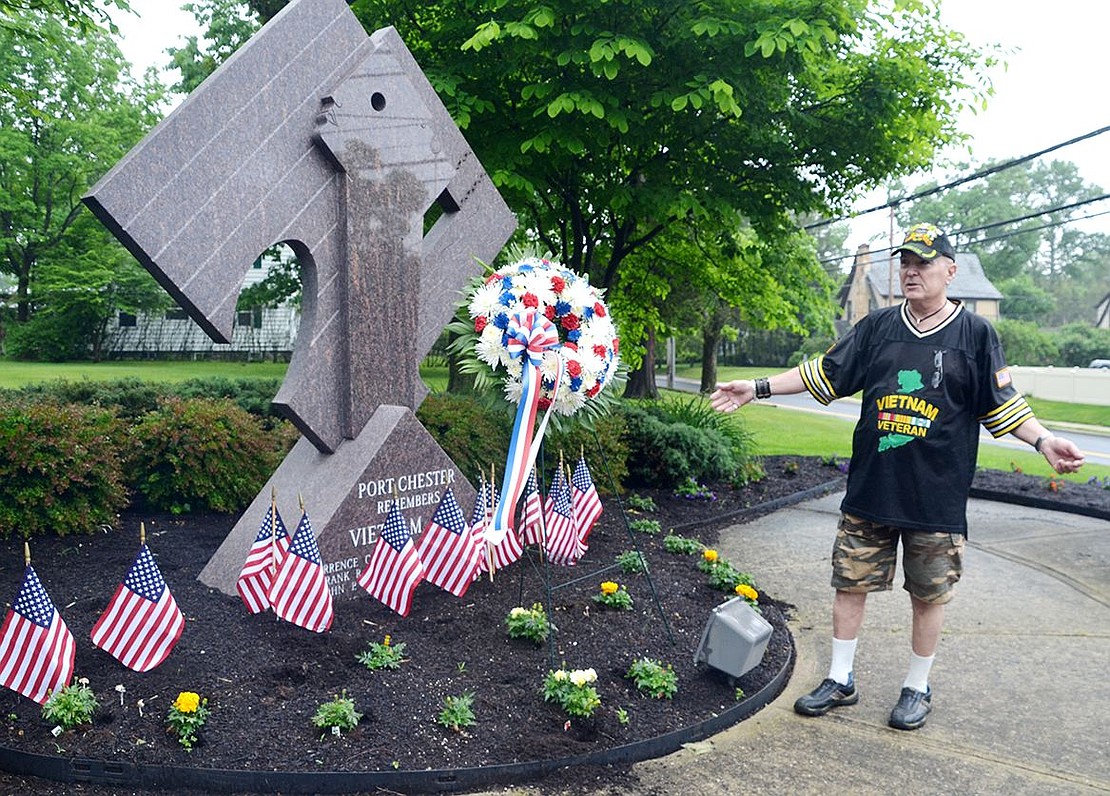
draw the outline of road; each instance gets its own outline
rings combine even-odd
[[[860,402],[852,398],[840,399],[827,406],[820,405],[807,394],[775,396],[760,403],[801,411],[807,411],[855,422],[859,418]],[[1046,427],[1071,439],[1084,453],[1088,462],[1110,466],[1110,434],[1098,434],[1041,421]],[[982,443],[1007,447],[1017,450],[1028,450],[1028,445],[1010,435],[995,440],[987,431],[981,430],[980,439]],[[676,378],[673,386],[678,391],[697,393],[700,385],[697,380]],[[658,382],[661,387],[666,384],[665,376],[660,376]]]

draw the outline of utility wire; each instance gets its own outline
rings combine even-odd
[[[1079,222],[1109,214],[1110,209],[1074,218],[1067,218],[1037,226],[1013,231],[969,241],[967,245],[978,245],[1056,227]],[[955,232],[951,236],[967,237],[974,233],[1050,214],[1058,211],[1075,207],[1110,198],[1110,194],[1104,194],[1098,197],[1033,213],[1027,215]],[[857,254],[853,253],[820,260],[819,264],[823,265],[837,263],[849,259],[854,259]],[[870,255],[881,254],[893,251],[895,247],[885,247],[869,251]]]
[[[928,196],[1002,171],[1030,161],[1057,150],[1094,137],[1110,131],[1110,125],[1098,129],[1022,157],[999,163],[953,181],[927,189],[856,212],[835,218],[814,222],[803,227],[807,231],[869,214],[877,211],[896,207],[901,204]]]

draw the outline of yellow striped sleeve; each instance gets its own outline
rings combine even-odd
[[[1018,393],[1001,405],[979,418],[979,422],[996,438],[1001,437],[1013,431],[1028,420],[1033,418],[1033,412],[1022,395]]]
[[[823,405],[827,405],[838,397],[823,369],[824,355],[821,355],[811,360],[807,361],[798,366],[804,385],[813,398]]]

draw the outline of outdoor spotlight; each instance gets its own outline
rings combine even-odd
[[[707,622],[694,658],[695,665],[702,661],[734,678],[738,678],[758,665],[764,656],[773,628],[743,597],[736,597],[713,609]]]

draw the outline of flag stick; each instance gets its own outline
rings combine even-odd
[[[485,518],[486,534],[485,542],[487,563],[487,568],[489,575],[489,581],[492,583],[494,575],[494,566],[492,554],[492,546],[488,540],[488,531],[491,526],[492,517],[494,513],[493,506],[496,497],[495,480],[495,465],[491,463],[490,498],[489,502],[484,501],[486,514]]]
[[[140,522],[140,544],[141,546],[145,545],[145,522]]]
[[[25,566],[30,566],[31,557],[30,555],[29,542],[25,540],[24,545],[24,550]]]
[[[270,511],[271,529],[271,558],[270,567],[272,574],[276,573],[277,557],[276,517],[276,485],[272,485],[271,492],[271,507]]]

